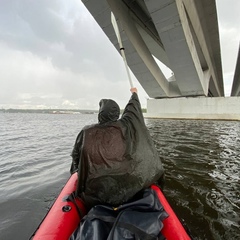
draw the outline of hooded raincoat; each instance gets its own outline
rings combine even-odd
[[[82,198],[89,207],[99,204],[109,204],[113,206],[118,206],[130,200],[137,192],[148,187],[152,184],[156,182],[162,177],[164,172],[162,164],[148,130],[145,125],[140,103],[137,94],[133,93],[120,119],[119,120],[120,109],[116,102],[107,98],[100,101],[100,108],[98,117],[99,123],[84,127],[77,137],[72,153],[72,165],[70,170],[71,174],[78,170],[78,176],[77,195]]]

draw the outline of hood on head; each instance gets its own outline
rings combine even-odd
[[[110,99],[102,99],[101,101],[100,99],[99,105],[100,109],[99,110],[98,119],[99,123],[103,123],[113,121],[117,121],[119,117],[120,113],[120,109],[117,103],[114,101]]]

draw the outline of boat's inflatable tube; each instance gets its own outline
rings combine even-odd
[[[70,178],[58,197],[46,216],[32,237],[33,240],[67,240],[78,226],[80,219],[80,217],[76,207],[72,202],[67,202],[65,199],[76,189],[77,179],[77,172],[70,177]],[[156,192],[159,199],[164,207],[165,210],[170,216],[163,221],[164,226],[162,230],[162,234],[166,237],[167,240],[189,240],[191,239],[187,233],[179,220],[164,196],[161,190],[157,186],[153,185],[150,187]],[[83,213],[86,213],[83,203],[80,201],[76,201],[79,207]]]
[[[37,240],[67,240],[78,226],[80,219],[79,214],[74,203],[70,201],[66,201],[66,199],[69,195],[75,191],[77,183],[77,172],[70,177],[70,178],[62,190],[60,194],[45,217],[37,230],[32,237],[32,239]],[[76,199],[78,205],[82,212],[86,214],[84,206],[81,201]]]
[[[176,215],[171,207],[167,201],[161,190],[155,185],[152,185],[151,188],[156,192],[159,199],[165,210],[169,215],[169,217],[163,220],[164,227],[163,228],[161,232],[165,236],[167,240],[189,240],[191,239],[185,230],[183,226]]]

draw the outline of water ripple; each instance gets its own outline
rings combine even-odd
[[[195,239],[240,239],[240,148],[240,122],[177,120],[154,120],[146,119],[146,123],[159,153],[166,171],[166,182],[164,190],[166,196],[176,213],[186,224]],[[70,156],[75,139],[77,135],[84,125],[93,123],[97,121],[97,115],[72,115],[38,114],[0,114],[0,209],[1,213],[0,218],[0,239],[14,239],[17,233],[20,239],[28,239],[39,223],[68,178],[71,160]]]
[[[147,120],[146,122],[156,145],[164,165],[166,172],[166,180],[165,193],[178,215],[185,220],[190,229],[194,239],[229,239],[240,238],[240,184],[239,180],[240,164],[240,152],[239,148],[240,138],[240,122],[212,121],[171,120]]]

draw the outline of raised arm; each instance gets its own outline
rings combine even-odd
[[[137,93],[137,88],[131,88],[130,90],[132,94],[132,95],[127,105],[126,106],[122,115],[122,119],[127,119],[132,120],[136,119],[144,123],[144,120],[142,112],[141,106]]]

